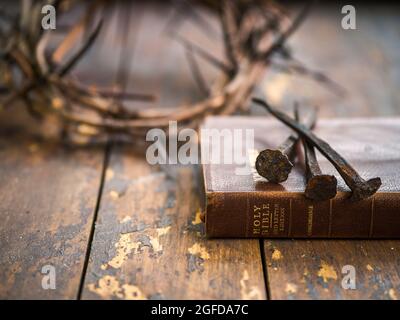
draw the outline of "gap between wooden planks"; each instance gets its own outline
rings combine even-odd
[[[200,201],[197,168],[185,167],[164,171],[148,165],[145,159],[131,151],[126,147],[114,146],[112,150],[110,161],[106,172],[103,192],[99,209],[87,272],[82,293],[82,299],[266,299],[266,293],[258,240],[205,240],[200,219]]]
[[[399,115],[400,96],[398,92],[400,68],[398,43],[400,39],[399,34],[395,32],[399,15],[388,9],[376,7],[372,10],[364,6],[357,6],[357,30],[349,32],[340,28],[340,5],[319,6],[292,39],[293,51],[300,60],[308,61],[308,65],[323,70],[333,79],[346,87],[347,96],[340,98],[312,82],[299,78],[282,75],[272,75],[266,87],[268,96],[278,105],[290,105],[295,100],[319,105],[320,117],[364,117]],[[270,299],[400,299],[400,241],[363,240],[265,240],[264,247]],[[347,265],[354,266],[356,273],[356,290],[345,290],[342,286],[342,268]]]
[[[0,299],[77,299],[88,242],[90,230],[93,220],[98,193],[104,153],[102,149],[78,150],[63,147],[56,143],[44,142],[33,137],[12,131],[3,131],[0,138],[0,220]],[[55,276],[55,288],[46,290],[41,283],[50,284],[46,279],[50,268],[54,268]]]

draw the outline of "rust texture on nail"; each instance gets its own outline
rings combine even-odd
[[[320,151],[334,166],[351,190],[352,194],[351,199],[356,201],[370,197],[381,187],[381,179],[378,177],[367,180],[363,179],[351,165],[325,141],[319,138],[310,130],[305,126],[296,122],[288,116],[268,105],[263,99],[253,98],[254,102],[264,107],[269,112],[282,122],[298,133],[303,138],[309,143]]]
[[[317,161],[315,152],[315,148],[307,142],[308,141],[303,140],[304,152],[305,156],[306,172],[307,183],[305,191],[305,196],[311,199],[320,201],[327,200],[331,199],[335,197],[337,192],[337,179],[332,175],[323,174]]]
[[[258,173],[269,181],[275,183],[280,183],[286,181],[293,167],[293,162],[296,151],[296,145],[300,138],[296,133],[292,133],[277,149],[266,149],[260,152],[257,157],[255,166]],[[315,125],[316,117],[316,112],[313,110],[307,120],[306,127],[311,128]]]
[[[322,201],[331,199],[335,197],[337,193],[337,179],[332,175],[323,174],[320,168],[315,152],[315,148],[311,145],[304,139],[302,139],[302,143],[304,148],[304,157],[306,169],[306,176],[307,182],[305,190],[305,196],[310,199],[318,201]],[[295,106],[295,118],[298,123],[301,123],[299,112],[299,108],[297,104]]]

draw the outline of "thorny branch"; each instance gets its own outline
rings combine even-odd
[[[176,13],[180,24],[184,14],[188,12],[192,22],[212,37],[220,36],[212,33],[214,29],[196,12],[199,4],[216,13],[221,22],[222,38],[225,50],[225,60],[221,61],[195,43],[190,42],[180,35],[176,25],[168,26],[168,32],[184,46],[193,76],[206,98],[196,104],[179,106],[174,109],[149,108],[133,111],[123,107],[123,100],[154,101],[155,96],[144,93],[135,93],[125,92],[126,74],[119,83],[120,89],[108,88],[87,87],[69,74],[86,55],[103,32],[105,25],[102,15],[108,2],[101,0],[86,4],[81,1],[70,1],[66,0],[44,1],[21,1],[21,8],[15,17],[0,9],[0,72],[0,109],[12,107],[13,103],[18,100],[24,101],[31,113],[37,115],[55,114],[74,132],[90,136],[94,140],[107,140],[114,136],[124,136],[131,140],[136,137],[143,137],[150,128],[157,127],[162,128],[168,126],[169,121],[175,120],[185,127],[196,127],[206,114],[231,114],[243,107],[249,98],[253,88],[257,85],[270,63],[270,57],[275,53],[288,56],[287,39],[294,33],[304,20],[309,10],[309,4],[291,21],[284,9],[269,1],[232,1],[186,0],[181,2]],[[53,52],[49,52],[48,44],[51,33],[45,31],[37,25],[43,4],[56,4],[58,12],[62,11],[66,2],[83,6],[87,9],[82,18],[62,34],[65,39]],[[203,78],[197,60],[197,56],[221,70],[221,79],[210,87]],[[307,74],[306,67],[288,66],[298,72]],[[320,74],[312,73],[313,77],[322,82],[329,81]],[[84,40],[79,49],[73,52],[82,36]],[[130,20],[130,16],[134,10],[129,10],[125,19]],[[85,126],[87,130],[78,130],[80,126]],[[125,52],[120,58],[127,59]]]

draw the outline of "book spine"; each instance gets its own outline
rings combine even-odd
[[[236,192],[213,192],[207,194],[206,213],[206,232],[209,237],[277,238],[400,238],[400,193],[377,193],[372,197],[361,201],[353,202],[348,199],[349,193],[339,193],[334,199],[320,202],[306,199],[302,193],[294,193]]]

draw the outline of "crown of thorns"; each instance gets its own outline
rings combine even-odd
[[[38,117],[51,113],[61,120],[64,130],[80,135],[109,139],[114,136],[124,136],[132,140],[144,136],[149,129],[167,127],[170,120],[175,120],[182,126],[196,128],[205,116],[211,114],[231,114],[247,106],[246,102],[255,86],[260,80],[268,66],[272,65],[271,56],[277,54],[284,58],[285,63],[277,66],[282,70],[310,75],[321,81],[328,82],[327,78],[322,74],[310,71],[292,57],[290,50],[286,47],[286,41],[300,25],[306,16],[309,9],[309,4],[292,20],[283,8],[269,1],[246,0],[238,1],[181,1],[174,5],[177,17],[184,16],[192,20],[201,28],[207,28],[206,22],[195,12],[198,5],[206,6],[215,12],[220,22],[225,55],[226,59],[220,60],[194,43],[179,35],[169,25],[171,39],[179,42],[183,45],[194,79],[206,96],[202,101],[189,105],[177,106],[173,109],[149,108],[133,111],[123,106],[126,99],[148,101],[155,99],[152,95],[125,92],[120,89],[91,87],[85,85],[72,76],[71,71],[90,48],[99,36],[104,24],[101,13],[109,3],[105,1],[95,1],[84,4],[85,12],[80,20],[63,32],[63,39],[56,48],[50,51],[49,42],[52,32],[43,30],[40,25],[42,14],[41,10],[44,5],[51,4],[55,7],[58,13],[64,13],[82,1],[21,1],[19,12],[13,16],[0,8],[0,108],[11,108],[16,101],[22,101],[33,116]],[[220,69],[220,77],[211,88],[207,87],[199,66],[199,59]],[[86,37],[78,47],[78,39],[82,34]],[[99,12],[96,19],[93,12]]]

